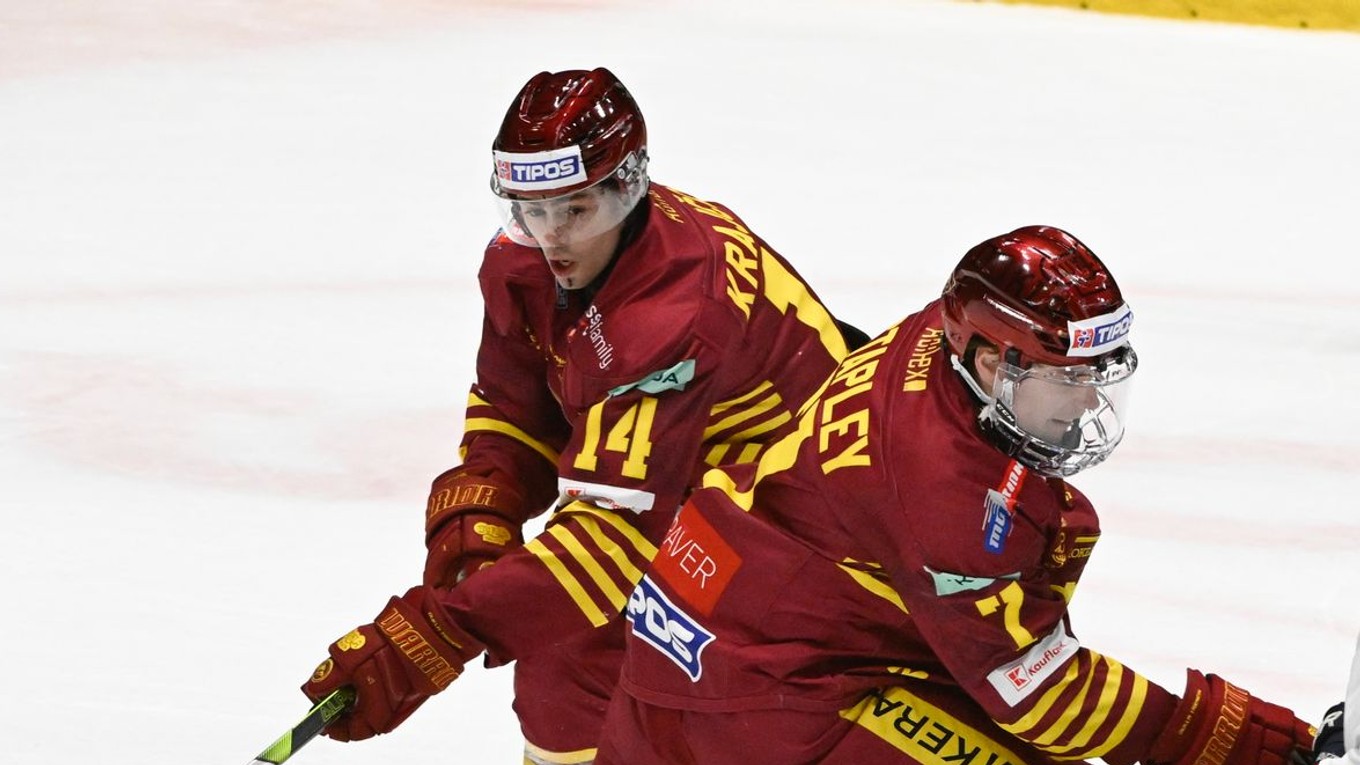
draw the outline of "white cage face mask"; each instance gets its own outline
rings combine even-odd
[[[1038,364],[1025,368],[1003,361],[998,367],[990,396],[983,396],[986,404],[979,416],[983,424],[1010,442],[1015,457],[1024,464],[1043,474],[1060,477],[1070,476],[1107,458],[1122,439],[1126,426],[1129,384],[1138,362],[1132,346],[1126,346],[1089,364],[1062,367]]]

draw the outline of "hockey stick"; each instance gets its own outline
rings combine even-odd
[[[257,756],[248,765],[279,765],[285,761],[348,708],[355,697],[353,690],[347,687],[343,687],[333,692],[316,704],[300,722]]]

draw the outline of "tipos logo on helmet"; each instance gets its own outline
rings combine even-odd
[[[1078,321],[1068,321],[1069,343],[1067,356],[1078,357],[1092,357],[1099,356],[1127,344],[1133,317],[1131,309],[1126,304],[1113,312]]]
[[[533,153],[518,153],[493,150],[497,178],[502,188],[514,191],[543,191],[569,187],[587,180],[587,175],[579,146],[574,145],[565,148]]]

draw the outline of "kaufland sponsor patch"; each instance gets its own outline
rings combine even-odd
[[[716,602],[742,563],[742,559],[700,513],[687,503],[682,509],[671,526],[661,544],[653,561],[653,569],[659,578],[668,584],[676,594],[705,615],[711,614]]]
[[[1078,641],[1066,633],[1064,625],[1060,621],[1053,631],[1029,650],[1021,659],[1001,666],[989,673],[987,678],[1005,702],[1013,707],[1019,704],[1077,653],[1080,646]]]
[[[1126,305],[1116,311],[1089,319],[1068,322],[1069,340],[1068,355],[1075,357],[1090,357],[1100,355],[1127,344],[1133,316],[1130,307]]]
[[[702,674],[701,653],[716,637],[669,600],[646,574],[629,597],[626,614],[633,634],[659,651],[683,670],[692,682],[697,682]]]
[[[613,510],[628,510],[638,514],[652,509],[655,499],[654,493],[635,489],[629,489],[558,477],[559,501],[571,501],[580,500]]]
[[[501,187],[513,191],[542,191],[568,187],[586,181],[587,177],[579,146],[573,146],[536,153],[522,153],[493,151],[496,176]]]

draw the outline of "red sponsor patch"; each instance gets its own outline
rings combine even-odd
[[[742,562],[741,558],[694,508],[687,504],[682,508],[661,544],[653,563],[653,571],[671,587],[675,593],[706,616],[710,614],[717,600]]]

